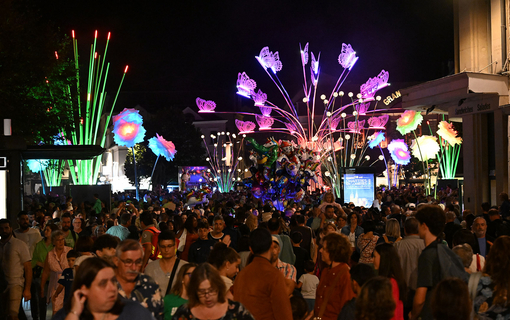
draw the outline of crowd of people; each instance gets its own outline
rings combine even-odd
[[[510,202],[507,194],[501,194],[497,207],[485,202],[476,212],[461,211],[454,190],[439,192],[435,199],[418,187],[408,187],[379,190],[372,207],[358,207],[351,203],[340,203],[332,193],[308,192],[300,202],[288,200],[284,211],[276,210],[269,201],[264,203],[246,191],[211,194],[208,202],[186,206],[186,192],[146,193],[139,202],[129,193],[112,194],[112,208],[108,208],[97,194],[92,202],[75,203],[72,198],[43,196],[26,198],[25,209],[17,215],[17,222],[0,219],[0,315],[6,319],[27,319],[22,304],[29,302],[32,320],[45,320],[49,311],[54,319],[258,319],[358,319],[362,320],[419,319],[510,319],[509,293],[510,289]]]

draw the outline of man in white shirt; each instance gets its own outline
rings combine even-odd
[[[25,211],[21,211],[18,215],[17,221],[19,225],[19,228],[14,230],[14,236],[28,245],[30,257],[32,257],[36,245],[42,238],[40,232],[36,229],[30,228],[30,224],[28,215]]]

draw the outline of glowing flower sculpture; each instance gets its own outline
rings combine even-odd
[[[142,125],[143,119],[138,110],[125,108],[122,112],[117,115],[113,117],[114,127],[113,131],[114,133],[114,140],[117,145],[121,146],[125,146],[129,148],[134,147],[135,144],[143,142],[146,131]]]
[[[158,157],[162,155],[168,160],[166,161],[172,161],[177,151],[175,149],[175,145],[170,141],[165,140],[163,137],[156,133],[156,137],[149,139],[149,143],[148,146]]]
[[[421,161],[427,161],[430,159],[434,159],[438,153],[440,149],[438,142],[436,137],[432,136],[425,135],[419,137],[412,142],[411,148],[413,156],[417,158]]]
[[[403,139],[395,139],[388,145],[388,149],[393,160],[396,164],[401,165],[406,165],[410,162],[411,156],[411,155],[406,144]]]
[[[405,135],[410,132],[414,130],[420,125],[423,120],[423,116],[419,113],[415,111],[411,110],[406,110],[397,121],[397,130],[403,135]]]
[[[458,132],[454,129],[452,124],[447,122],[448,121],[441,121],[438,126],[437,134],[443,139],[448,142],[451,146],[458,144],[460,145],[462,142],[462,138],[458,137],[457,136]]]
[[[383,132],[376,132],[371,136],[372,138],[370,141],[368,145],[372,150],[375,147],[379,146],[380,143],[385,140],[385,136]]]

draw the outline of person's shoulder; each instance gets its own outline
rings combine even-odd
[[[245,307],[242,303],[228,299],[228,309],[227,313],[234,313],[238,316],[242,316],[241,320],[242,319],[254,319],[249,310],[245,308]]]
[[[160,268],[159,262],[160,262],[158,258],[157,260],[149,261],[145,269],[146,275],[148,271],[150,273],[151,273],[155,271]]]
[[[118,319],[122,320],[125,319],[151,319],[153,318],[151,312],[140,304],[141,303],[133,301],[126,299],[124,301],[123,299],[124,306],[122,311]]]

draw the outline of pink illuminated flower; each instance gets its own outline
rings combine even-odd
[[[462,138],[458,137],[457,136],[458,132],[454,129],[453,124],[449,123],[446,121],[441,121],[438,126],[439,128],[437,131],[437,133],[441,138],[445,140],[452,146],[456,144],[461,144],[462,142]]]
[[[256,126],[255,123],[254,123],[250,121],[242,121],[237,119],[236,118],[235,123],[240,132],[238,133],[242,134],[247,133],[252,133]]]
[[[259,126],[260,130],[266,130],[270,129],[274,122],[274,120],[272,117],[268,117],[256,115],[256,120]]]
[[[198,97],[196,99],[196,103],[199,109],[199,113],[208,113],[215,112],[216,105],[214,101],[209,100],[207,101]]]
[[[120,146],[133,147],[137,143],[143,142],[146,130],[142,127],[143,120],[138,110],[125,108],[122,112],[117,115],[113,117],[114,128],[113,130],[115,143]]]
[[[434,159],[441,148],[437,142],[437,138],[433,136],[423,135],[412,141],[411,148],[413,156],[417,158],[421,161],[426,161],[430,159]]]
[[[156,137],[149,139],[149,142],[148,147],[158,156],[162,155],[169,161],[173,160],[175,155],[177,151],[175,149],[175,145],[170,141],[165,140],[163,137],[156,133]]]
[[[397,121],[397,130],[403,135],[405,135],[410,132],[415,130],[421,123],[423,119],[423,117],[420,113],[413,110],[406,110]]]
[[[388,151],[389,151],[392,158],[395,163],[401,165],[406,165],[410,162],[411,156],[410,151],[409,153],[408,148],[403,139],[396,139],[391,141],[391,142],[388,146]]]

